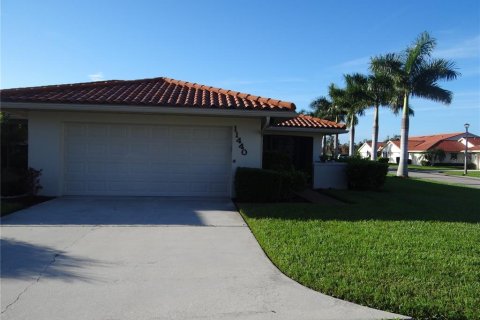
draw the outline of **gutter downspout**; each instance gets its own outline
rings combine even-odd
[[[268,126],[269,126],[270,122],[270,116],[266,116],[265,118],[265,122],[262,126],[261,131],[262,135],[263,133]]]

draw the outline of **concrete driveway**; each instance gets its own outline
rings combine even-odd
[[[1,319],[260,319],[385,319],[399,316],[348,303],[310,290],[286,277],[274,267],[265,255],[231,202],[220,199],[152,198],[69,198],[56,199],[19,212],[2,219],[1,236]]]
[[[442,173],[438,172],[420,171],[409,171],[409,177],[416,178],[427,179],[447,183],[452,184],[456,184],[474,188],[480,188],[480,179],[472,177],[456,176],[446,175]]]

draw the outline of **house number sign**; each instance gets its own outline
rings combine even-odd
[[[236,126],[234,126],[235,140],[238,144],[238,148],[241,150],[241,154],[245,156],[246,154],[247,156],[248,152],[243,143],[241,137],[239,137],[238,131]]]

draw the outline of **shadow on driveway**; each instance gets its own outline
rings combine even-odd
[[[243,225],[243,222],[230,199],[225,199],[162,197],[62,197],[26,209],[2,218],[0,223],[5,226],[24,225],[112,225],[116,226],[145,225],[177,225],[200,226],[232,226]]]
[[[46,246],[42,246],[21,241],[6,238],[0,239],[1,253],[1,270],[0,274],[2,279],[13,279],[30,280],[37,277],[58,279],[69,282],[75,280],[86,281],[88,282],[93,279],[82,274],[82,270],[92,266],[101,264],[97,261],[92,259],[71,256],[62,251]]]

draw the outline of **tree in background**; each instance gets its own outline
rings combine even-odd
[[[396,92],[401,95],[403,99],[400,147],[401,151],[400,156],[400,160],[397,172],[397,176],[404,177],[408,177],[408,143],[409,121],[409,101],[411,97],[419,97],[447,104],[451,104],[453,93],[439,86],[437,81],[442,80],[450,81],[457,78],[460,74],[455,70],[455,66],[453,62],[445,59],[431,57],[432,53],[436,46],[436,40],[430,36],[427,32],[420,34],[414,43],[400,54],[395,53],[391,53],[372,58],[371,63],[371,69],[375,74],[379,74],[388,77],[392,80]]]

